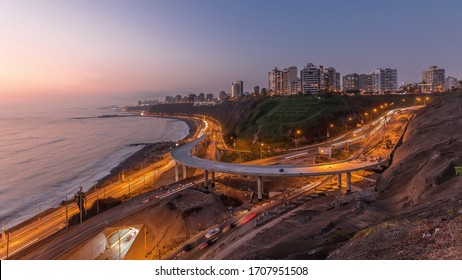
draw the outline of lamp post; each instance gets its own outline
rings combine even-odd
[[[335,125],[331,123],[328,127],[327,130],[327,138],[331,137],[330,136],[330,132],[329,128],[333,128],[334,126]]]
[[[376,113],[377,111],[376,107],[375,109],[374,107],[371,111],[371,123],[373,119],[373,113]]]
[[[296,130],[295,137],[295,148],[298,148],[298,135],[302,134],[301,133],[301,130]]]
[[[351,122],[352,121],[352,117],[348,117],[347,121],[345,123],[345,132],[349,131],[348,130],[348,122]]]
[[[426,97],[422,100],[424,100],[424,105],[426,105],[426,101],[429,101],[431,99],[428,97]]]
[[[260,148],[260,158],[262,158],[262,151],[264,144],[265,143],[261,143]]]
[[[130,177],[128,188],[128,194],[130,198],[131,196],[131,183],[132,179]]]

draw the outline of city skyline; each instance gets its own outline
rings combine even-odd
[[[191,92],[217,93],[223,89],[228,92],[233,81],[244,80],[244,91],[252,91],[254,86],[267,87],[267,72],[280,65],[281,69],[294,65],[300,70],[309,62],[335,68],[342,76],[351,73],[368,73],[378,68],[393,68],[399,70],[398,85],[404,82],[420,82],[421,72],[431,65],[437,65],[445,69],[447,76],[462,78],[460,50],[462,39],[456,36],[461,20],[456,13],[462,4],[456,1],[445,1],[444,5],[429,1],[416,1],[377,3],[365,1],[325,3],[294,1],[279,3],[275,1],[234,2],[193,1],[138,1],[134,4],[127,1],[47,1],[0,1],[0,23],[1,29],[0,58],[2,65],[0,72],[0,107],[16,106],[39,101],[47,104],[68,106],[136,103],[138,99],[155,98]]]

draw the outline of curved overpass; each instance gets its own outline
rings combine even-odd
[[[344,162],[340,162],[323,165],[302,166],[290,165],[278,165],[266,166],[247,164],[236,164],[213,161],[200,158],[192,155],[192,151],[197,144],[207,138],[208,134],[200,137],[191,142],[179,147],[171,152],[171,156],[177,163],[175,166],[175,177],[178,182],[179,164],[183,164],[183,175],[185,179],[186,166],[204,170],[204,177],[205,187],[208,188],[208,173],[211,172],[212,188],[215,182],[215,172],[222,173],[250,176],[256,176],[258,179],[257,189],[258,199],[262,201],[263,193],[263,177],[294,177],[331,175],[338,174],[337,183],[340,187],[342,181],[341,174],[346,172],[346,188],[347,192],[351,192],[351,172],[375,167],[388,163],[388,159],[376,160],[355,160]]]
[[[292,165],[277,165],[265,166],[227,163],[207,160],[192,155],[191,151],[201,141],[209,136],[205,135],[197,139],[178,148],[171,152],[171,156],[179,163],[191,167],[212,172],[252,176],[277,177],[283,176],[287,177],[318,176],[338,174],[352,172],[371,168],[386,164],[389,159],[364,161],[362,160],[355,160],[346,162],[342,162],[323,165],[302,166]]]

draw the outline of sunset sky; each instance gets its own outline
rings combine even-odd
[[[398,68],[399,82],[420,80],[421,71],[431,65],[437,65],[446,69],[446,74],[462,80],[462,15],[462,1],[291,1],[161,1],[71,0],[67,1],[51,0],[0,0],[0,108],[35,103],[68,106],[84,106],[109,104],[131,104],[140,99],[162,98],[166,95],[190,92],[218,93],[221,89],[229,92],[233,80],[244,80],[245,90],[250,90],[256,85],[267,88],[267,72],[275,66],[282,68],[294,65],[300,69],[309,62],[335,67],[342,75],[350,73],[370,73],[374,68],[385,67]]]

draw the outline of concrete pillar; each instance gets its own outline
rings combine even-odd
[[[348,172],[346,174],[346,184],[347,192],[351,192],[351,174],[352,173]]]
[[[211,183],[212,189],[215,185],[215,172],[211,172]]]
[[[208,172],[206,169],[204,172],[204,185],[207,190],[208,188]]]
[[[185,165],[181,166],[183,167],[182,174],[183,172],[183,179],[186,179],[187,177],[187,166]]]
[[[337,185],[338,187],[342,187],[342,175],[340,172],[337,177]]]
[[[263,181],[261,176],[259,176],[257,181],[257,185],[258,199],[260,201],[262,200],[263,188]]]
[[[178,182],[179,180],[179,163],[177,162],[175,162],[175,182]]]

